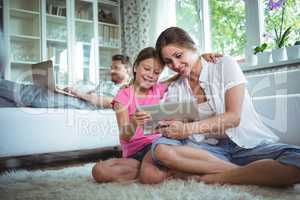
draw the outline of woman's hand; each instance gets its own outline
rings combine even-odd
[[[136,111],[133,115],[131,120],[133,124],[137,127],[139,126],[143,126],[145,123],[151,119],[151,116],[145,112],[141,111]]]
[[[187,132],[186,124],[180,121],[163,121],[159,122],[159,125],[157,129],[163,136],[173,139],[184,139],[188,137],[189,135]]]
[[[223,54],[215,53],[205,53],[201,55],[202,58],[208,62],[216,63],[218,58],[223,57]]]

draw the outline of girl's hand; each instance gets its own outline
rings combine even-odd
[[[188,137],[190,135],[187,133],[186,124],[180,121],[161,121],[160,123],[159,121],[159,126],[157,130],[164,136],[173,139],[184,139]]]
[[[223,54],[215,53],[205,53],[201,55],[202,58],[208,62],[216,63],[218,58],[223,57]]]
[[[136,127],[141,126],[142,126],[148,121],[151,119],[151,116],[145,112],[141,111],[136,111],[133,115],[131,121],[132,119],[132,121]]]

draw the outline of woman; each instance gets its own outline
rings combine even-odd
[[[160,56],[161,61],[171,69],[179,73],[181,77],[169,86],[166,101],[179,101],[192,99],[200,103],[207,103],[211,108],[211,113],[216,113],[211,117],[201,121],[185,123],[178,121],[169,121],[161,122],[161,126],[167,126],[159,131],[164,135],[152,144],[152,156],[154,161],[169,168],[190,173],[205,174],[198,179],[210,183],[253,184],[275,186],[285,186],[300,182],[300,148],[296,146],[274,143],[279,139],[262,122],[255,111],[245,86],[247,81],[235,60],[229,56],[225,56],[216,64],[204,62],[198,55],[195,44],[189,35],[182,29],[175,27],[171,27],[162,32],[156,43],[156,48]],[[236,164],[222,171],[212,162],[211,157],[223,160]],[[210,158],[205,158],[204,163],[194,149],[204,150],[210,153]],[[196,139],[201,135],[205,138],[202,142]]]

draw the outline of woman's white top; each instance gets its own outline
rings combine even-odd
[[[224,56],[216,63],[209,63],[201,59],[202,69],[199,79],[200,85],[204,90],[207,99],[207,103],[211,106],[213,112],[217,114],[221,114],[225,112],[225,93],[230,89],[238,85],[247,83],[247,81],[237,62],[231,56]],[[276,142],[279,138],[268,128],[263,124],[255,110],[251,99],[247,89],[246,88],[239,126],[234,128],[230,128],[225,131],[226,135],[239,146],[245,148],[252,148],[260,144]],[[180,78],[169,85],[168,91],[164,99],[166,101],[181,101],[196,100],[189,85],[187,78]]]

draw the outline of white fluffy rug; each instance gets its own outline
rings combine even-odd
[[[118,184],[114,183],[108,184],[98,184],[93,181],[90,174],[93,164],[85,164],[87,165],[76,167],[70,167],[58,170],[34,171],[19,171],[12,173],[8,173],[0,176],[0,199],[10,200],[11,199],[39,199],[68,199],[89,200],[93,199],[114,200],[130,200],[139,199],[137,200],[158,199],[181,200],[181,199],[190,200],[194,199],[209,200],[276,200],[274,199],[283,200],[300,200],[300,185],[291,188],[281,189],[267,188],[252,186],[230,186],[208,185],[191,181],[170,180],[158,185],[142,185],[137,183],[125,184]]]

